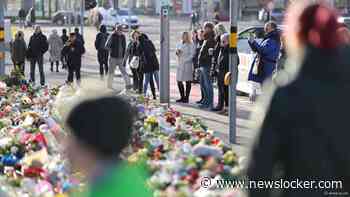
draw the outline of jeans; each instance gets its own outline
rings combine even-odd
[[[210,78],[210,69],[207,67],[201,67],[200,84],[203,89],[204,99],[203,104],[205,107],[212,108],[213,106],[213,98],[214,94],[213,91],[213,87],[212,82]]]
[[[154,88],[153,81],[153,77],[154,75],[154,79],[155,79],[158,90],[159,90],[159,75],[158,71],[154,71],[156,72],[146,73],[145,74],[144,90],[144,94],[146,97],[148,86],[149,83],[151,85],[151,89],[155,89]],[[153,90],[152,91],[152,93],[155,94]],[[155,96],[154,94],[153,96]]]
[[[36,57],[32,59],[31,58],[30,65],[30,82],[36,83],[35,82],[35,71],[36,63],[38,64],[40,76],[40,83],[41,85],[45,85],[45,78],[43,66],[43,58],[41,55],[40,57]]]
[[[108,83],[108,87],[111,88],[112,86],[113,80],[115,73],[116,66],[118,65],[119,69],[121,73],[125,83],[126,89],[129,89],[131,84],[131,81],[129,76],[127,72],[126,73],[126,68],[127,67],[123,66],[123,59],[121,58],[116,58],[110,57],[109,62],[110,69],[109,70]]]

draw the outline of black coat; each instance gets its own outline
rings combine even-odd
[[[95,44],[95,46],[96,50],[101,51],[106,51],[107,49],[106,50],[106,45],[109,35],[110,34],[106,33],[99,32],[96,37]]]
[[[116,34],[118,33],[114,33],[110,35],[106,44],[106,48],[109,49],[110,53],[110,56],[114,58],[124,58],[126,49],[126,40],[125,35],[121,34],[121,35]]]
[[[68,67],[72,68],[76,68],[81,66],[81,60],[82,56],[85,52],[85,49],[81,41],[77,40],[76,41],[71,44],[72,45],[66,45],[63,49],[61,54],[67,58],[67,63]]]
[[[200,51],[199,56],[199,66],[202,67],[211,67],[212,61],[212,56],[209,55],[209,50],[211,47],[214,51],[215,45],[216,47],[216,42],[214,38],[214,34],[213,33],[209,35],[208,36],[208,37],[204,42]]]
[[[33,34],[30,39],[27,52],[27,56],[29,59],[34,58],[42,57],[48,50],[49,46],[47,41],[47,37],[41,33],[37,34]]]
[[[141,57],[142,53],[142,50],[139,43],[132,41],[130,42],[129,42],[124,59],[123,60],[123,65],[126,66],[126,63],[128,63],[132,60],[130,59],[135,56]],[[126,61],[130,61],[128,62]]]
[[[66,45],[66,43],[68,40],[69,39],[67,35],[63,35],[62,34],[61,39],[64,45],[65,43]]]
[[[202,40],[198,40],[196,44],[196,47],[195,54],[193,58],[193,63],[195,68],[198,68],[199,66],[199,62],[198,60],[200,52],[201,49],[204,41]]]
[[[342,181],[343,191],[350,192],[350,162],[349,143],[350,135],[348,122],[350,107],[348,103],[350,99],[350,62],[348,58],[350,54],[350,48],[340,50],[324,51],[310,47],[306,48],[306,55],[299,76],[288,86],[277,89],[272,98],[271,105],[263,122],[260,133],[252,152],[252,158],[248,170],[248,175],[251,180],[271,180],[277,173],[285,180],[313,180]],[[325,190],[321,189],[314,190],[297,189],[293,190],[286,190],[279,196],[288,197],[317,197],[324,196],[324,192],[340,191],[329,189]],[[252,190],[250,197],[259,197],[270,196],[267,190]],[[275,171],[278,166],[279,172]]]
[[[144,73],[150,73],[159,70],[159,63],[156,54],[156,49],[152,41],[146,38],[141,38],[140,41],[140,45],[143,55],[142,53],[141,59],[141,63],[143,70]]]

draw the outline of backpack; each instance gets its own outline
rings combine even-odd
[[[103,50],[102,49],[106,50],[106,43],[108,39],[108,34],[106,33],[101,33],[101,38],[99,44],[99,50]]]

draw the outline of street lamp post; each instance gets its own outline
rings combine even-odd
[[[238,71],[237,66],[238,68],[237,55],[238,55],[237,50],[237,31],[238,7],[238,3],[240,3],[236,0],[234,0],[230,2],[230,60],[230,68],[231,78],[229,90],[229,139],[231,144],[235,143],[237,142],[236,135],[236,119],[237,115],[236,102],[236,89],[238,77]]]
[[[4,10],[5,3],[4,1],[0,1],[0,75],[4,75],[5,73],[5,39],[4,22],[4,16],[5,8]]]
[[[85,12],[85,0],[81,0],[81,4],[80,8],[81,6],[80,13],[81,11],[80,16],[80,28],[81,34],[84,38],[84,22],[85,22],[84,20],[85,16],[84,18]]]
[[[162,103],[166,103],[170,104],[170,68],[169,63],[170,65],[169,56],[170,47],[169,42],[170,38],[169,31],[169,0],[162,0],[161,3],[161,33],[160,44],[161,48],[160,59],[160,102]]]

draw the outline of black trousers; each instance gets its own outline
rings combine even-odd
[[[56,61],[56,70],[58,73],[59,69],[59,61]],[[55,62],[51,62],[51,71],[53,71],[54,65]]]
[[[43,64],[43,58],[41,55],[40,57],[36,57],[32,59],[31,58],[30,65],[30,82],[34,82],[35,84],[35,72],[36,64],[38,64],[40,76],[40,83],[41,85],[45,85],[45,78]]]
[[[140,93],[138,94],[142,94],[143,90],[143,86],[144,74],[141,69],[133,69],[132,67],[131,71],[132,69],[133,79],[133,88],[136,92],[136,90]]]
[[[109,74],[108,73],[108,59],[109,55],[107,50],[99,50],[97,54],[98,56],[98,60],[100,67],[100,74],[101,76]]]
[[[221,109],[225,106],[226,107],[228,107],[229,103],[229,87],[224,85],[224,79],[227,72],[225,71],[219,71],[218,76],[218,89],[219,93],[218,98],[218,104],[217,108]]]
[[[67,81],[70,83],[72,83],[74,79],[74,74],[75,74],[77,82],[79,83],[81,78],[81,61],[79,65],[79,63],[76,65],[72,65],[68,64],[68,77]]]

